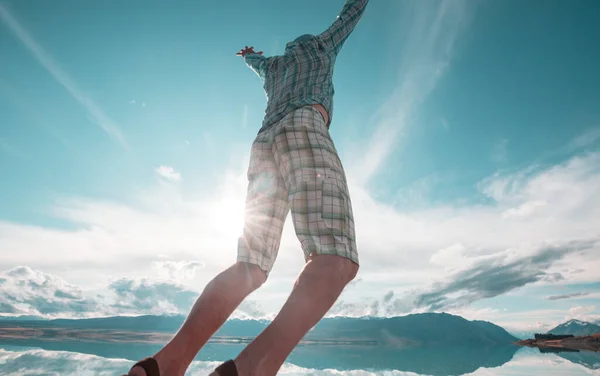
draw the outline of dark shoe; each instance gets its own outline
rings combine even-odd
[[[217,367],[215,371],[218,375],[219,376],[238,376],[238,374],[236,366],[233,360],[229,360]]]
[[[142,360],[136,363],[131,369],[135,368],[136,367],[141,367],[146,372],[147,376],[160,376],[159,368],[158,365],[157,361],[153,358],[149,357]]]

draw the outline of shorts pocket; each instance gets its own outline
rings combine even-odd
[[[325,226],[329,229],[334,236],[346,236],[347,232],[348,198],[345,190],[339,184],[336,180],[328,179],[324,179],[322,182],[321,193],[321,217]]]

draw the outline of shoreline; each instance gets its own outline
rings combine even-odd
[[[553,340],[544,340],[528,339],[515,342],[516,345],[523,347],[538,347],[542,352],[546,351],[550,352],[555,351],[560,351],[561,349],[568,350],[585,351],[600,352],[600,333],[587,336],[578,336],[569,338]]]
[[[0,343],[4,340],[24,340],[33,339],[50,341],[71,340],[99,342],[141,343],[154,344],[165,343],[174,335],[172,333],[125,331],[121,330],[89,329],[38,328],[10,327],[0,328]],[[317,339],[305,338],[298,345],[324,345],[347,346],[377,346],[381,344],[377,341],[372,340],[350,339]],[[255,338],[240,336],[216,336],[211,338],[208,342],[226,344],[246,344],[251,342]]]

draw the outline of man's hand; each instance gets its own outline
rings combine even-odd
[[[248,54],[257,54],[262,55],[263,53],[262,51],[256,52],[255,53],[254,48],[252,45],[251,47],[245,46],[245,48],[236,53],[236,56],[240,56],[244,57]]]

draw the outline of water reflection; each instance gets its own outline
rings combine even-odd
[[[578,364],[590,369],[596,370],[600,370],[600,353],[595,352],[574,350],[560,349],[552,351],[546,351],[539,349],[541,353],[548,352],[554,353],[554,354],[575,364]]]
[[[456,347],[452,346],[440,347],[401,349],[378,346],[359,346],[355,345],[335,346],[313,344],[298,346],[286,361],[300,367],[319,370],[332,368],[340,371],[360,369],[409,371],[420,374],[437,375],[460,375],[473,372],[481,367],[498,367],[511,360],[518,348],[514,346],[472,347]],[[141,358],[155,352],[160,348],[160,344],[105,342],[93,341],[22,339],[12,339],[1,342],[3,348],[17,349],[13,346],[39,348],[51,351],[67,351],[95,355],[105,358],[123,358],[133,360]],[[196,359],[203,361],[221,361],[236,356],[246,344],[235,344],[209,343],[202,350]]]
[[[380,371],[385,370],[395,370],[430,375],[454,375],[479,374],[482,368],[497,370],[507,363],[519,363],[511,361],[517,352],[533,352],[534,349],[520,349],[515,346],[465,347],[454,346],[401,349],[378,346],[330,346],[318,344],[298,346],[286,361],[302,368],[315,370],[334,369],[339,371],[360,370]],[[66,351],[94,355],[106,358],[136,360],[155,352],[160,348],[160,344],[121,342],[33,339],[13,339],[0,341],[0,348],[16,351],[31,347],[51,351]],[[236,356],[246,344],[240,343],[208,343],[196,358],[201,361],[221,361]],[[587,352],[562,352],[547,354],[535,350],[541,360],[550,360],[559,357],[571,363],[591,369],[600,369],[600,354]],[[488,374],[501,375],[502,371],[495,371]]]

